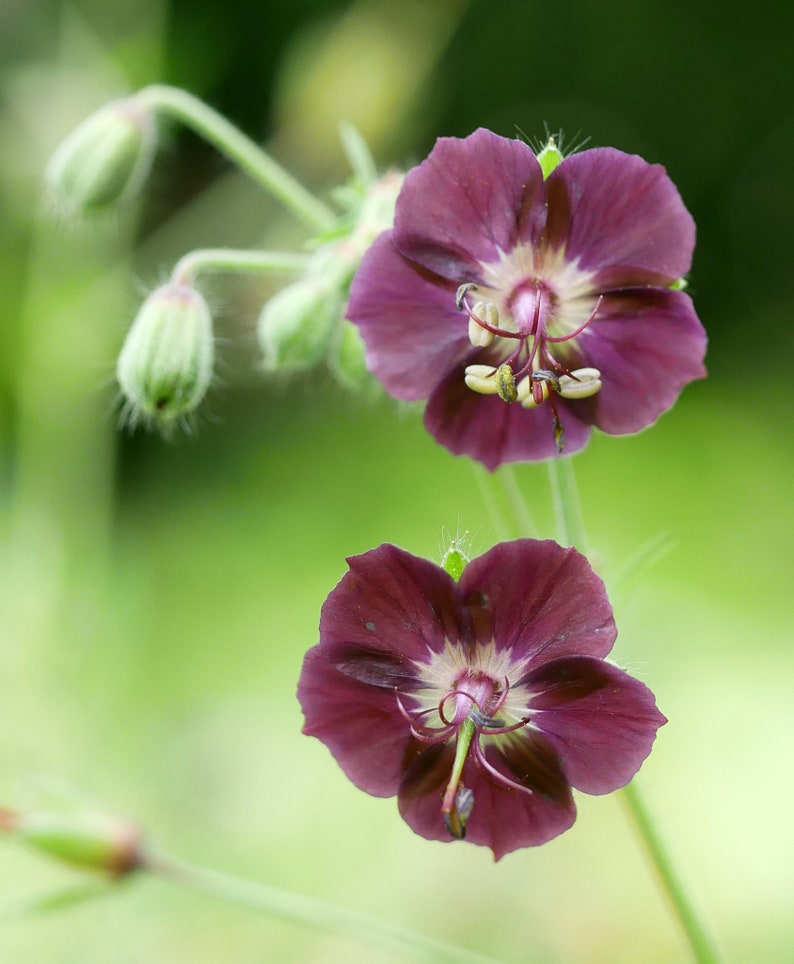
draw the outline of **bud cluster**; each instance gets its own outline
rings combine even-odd
[[[356,391],[376,386],[365,365],[363,344],[357,328],[345,319],[350,282],[365,252],[376,236],[392,223],[395,203],[403,177],[393,172],[374,182],[362,195],[352,192],[348,219],[353,225],[317,248],[303,276],[278,292],[264,305],[257,323],[258,338],[266,371],[302,372],[325,360],[336,380],[345,387]]]

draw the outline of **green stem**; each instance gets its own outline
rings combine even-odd
[[[367,145],[357,129],[348,123],[343,122],[338,125],[342,144],[355,177],[363,187],[368,188],[377,180],[377,168]]]
[[[338,906],[191,864],[162,853],[151,853],[145,858],[144,869],[163,879],[225,902],[296,923],[307,925],[409,953],[417,959],[430,961],[461,962],[468,964],[495,964],[494,960],[465,949],[452,946],[423,935],[407,931],[382,921],[376,920]]]
[[[478,463],[472,461],[472,467],[478,488],[489,515],[491,524],[499,541],[505,541],[511,537],[510,529],[504,514],[497,503],[494,491],[493,476]]]
[[[632,783],[623,788],[622,796],[635,824],[662,887],[677,917],[691,948],[695,960],[701,964],[716,964],[719,957],[698,916],[678,874],[674,871],[672,859],[664,846],[636,785]],[[560,539],[564,544],[574,546],[584,553],[586,546],[586,538],[572,463],[568,457],[549,460],[549,477]]]
[[[695,960],[701,964],[716,964],[721,959],[712,940],[707,933],[688,896],[656,829],[636,784],[632,782],[622,789],[622,798],[632,818],[669,901],[689,942]]]
[[[498,475],[503,490],[516,518],[521,535],[525,537],[537,537],[538,528],[523,496],[512,465],[505,465],[500,468]]]
[[[309,254],[256,251],[242,249],[220,249],[203,249],[190,252],[179,259],[172,272],[172,279],[175,283],[188,284],[192,283],[198,274],[212,272],[256,273],[279,272],[303,272],[310,261]]]
[[[312,227],[322,230],[329,228],[336,220],[334,213],[297,181],[254,142],[218,113],[196,97],[180,89],[164,85],[152,85],[143,89],[132,97],[144,108],[176,118],[205,139],[233,161],[246,173]]]
[[[586,553],[587,542],[580,502],[571,458],[558,457],[549,459],[547,463],[554,510],[558,534],[561,543],[567,546],[575,546],[581,553]]]

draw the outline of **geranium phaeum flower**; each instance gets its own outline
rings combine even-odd
[[[457,584],[442,568],[387,544],[348,560],[349,570],[322,607],[319,643],[306,654],[297,692],[306,718],[304,731],[325,743],[351,781],[372,796],[397,796],[401,815],[420,836],[445,841],[463,837],[492,849],[497,859],[514,849],[544,843],[572,825],[576,816],[571,787],[593,794],[607,793],[628,783],[649,753],[658,727],[665,722],[649,689],[606,660],[617,633],[603,584],[580,553],[548,541],[521,540],[498,545],[468,564]]]
[[[703,376],[706,337],[687,294],[669,288],[690,269],[695,225],[663,167],[611,148],[592,149],[565,158],[545,180],[533,151],[524,143],[481,129],[465,139],[442,138],[425,161],[408,173],[397,202],[394,228],[381,234],[363,260],[352,286],[347,316],[359,326],[366,346],[368,366],[391,394],[403,400],[428,399],[424,423],[437,440],[456,454],[467,454],[492,469],[505,462],[538,459],[583,448],[593,425],[610,434],[633,433],[647,426],[672,405],[687,382]]]

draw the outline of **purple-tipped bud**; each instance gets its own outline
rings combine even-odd
[[[144,302],[128,334],[117,363],[117,378],[125,398],[125,418],[133,427],[140,422],[154,425],[167,435],[195,409],[203,399],[212,380],[214,360],[214,345],[211,313],[206,302],[199,292],[187,285],[170,282],[156,289]]]
[[[46,855],[80,868],[106,874],[113,877],[122,877],[143,864],[140,832],[134,825],[123,819],[103,814],[49,810],[21,812],[0,809],[0,830],[10,833],[30,847]]]
[[[57,206],[68,212],[89,215],[99,212],[135,194],[148,174],[153,158],[156,141],[155,123],[151,114],[143,110],[131,99],[110,103],[85,119],[61,144],[50,161],[45,176],[49,192]]]

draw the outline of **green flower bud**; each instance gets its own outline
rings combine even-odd
[[[366,365],[364,344],[358,328],[346,319],[342,319],[337,329],[334,344],[328,358],[329,368],[339,384],[348,390],[376,394],[381,392],[380,384],[369,371]]]
[[[50,161],[45,176],[49,191],[57,205],[67,211],[88,215],[107,208],[137,192],[151,167],[156,140],[155,124],[151,113],[142,110],[132,98],[108,104],[84,120],[61,144]]]
[[[211,313],[205,299],[191,286],[170,281],[154,291],[143,304],[128,334],[117,362],[117,378],[125,399],[125,418],[133,427],[140,422],[156,425],[165,435],[169,435],[177,424],[194,411],[203,399],[211,383],[214,363],[214,345]]]
[[[328,283],[328,279],[312,274],[308,275],[282,289],[266,303],[260,314],[257,325],[258,338],[266,369],[273,371],[301,371],[311,368],[325,358],[334,326],[342,314],[342,293],[338,286]]]
[[[555,137],[551,136],[545,146],[537,155],[537,159],[540,165],[545,180],[564,158],[557,145]]]
[[[66,811],[32,811],[23,814],[0,809],[0,829],[10,833],[27,845],[41,853],[77,867],[120,877],[142,865],[141,838],[138,829],[123,819],[102,814]]]

